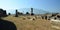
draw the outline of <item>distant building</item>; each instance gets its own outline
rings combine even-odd
[[[0,9],[0,17],[4,17],[7,16],[6,11],[7,10]]]

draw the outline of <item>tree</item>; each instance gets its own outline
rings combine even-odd
[[[28,12],[26,12],[26,14],[31,14]]]
[[[8,15],[11,15],[11,13],[8,13]]]

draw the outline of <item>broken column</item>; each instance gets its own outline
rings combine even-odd
[[[8,13],[8,15],[11,15],[11,13]]]
[[[31,15],[34,15],[33,10],[33,8],[31,8]]]
[[[15,18],[16,17],[18,17],[18,11],[16,10]]]

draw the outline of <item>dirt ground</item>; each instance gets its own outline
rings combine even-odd
[[[56,30],[51,28],[51,24],[49,20],[44,20],[40,18],[34,19],[36,20],[31,20],[32,17],[35,17],[33,16],[21,16],[17,17],[11,16],[7,16],[9,17],[2,18],[8,21],[14,22],[15,26],[16,24],[17,30]]]

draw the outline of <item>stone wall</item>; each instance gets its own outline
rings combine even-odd
[[[4,17],[7,16],[6,11],[7,10],[0,9],[0,17]]]

